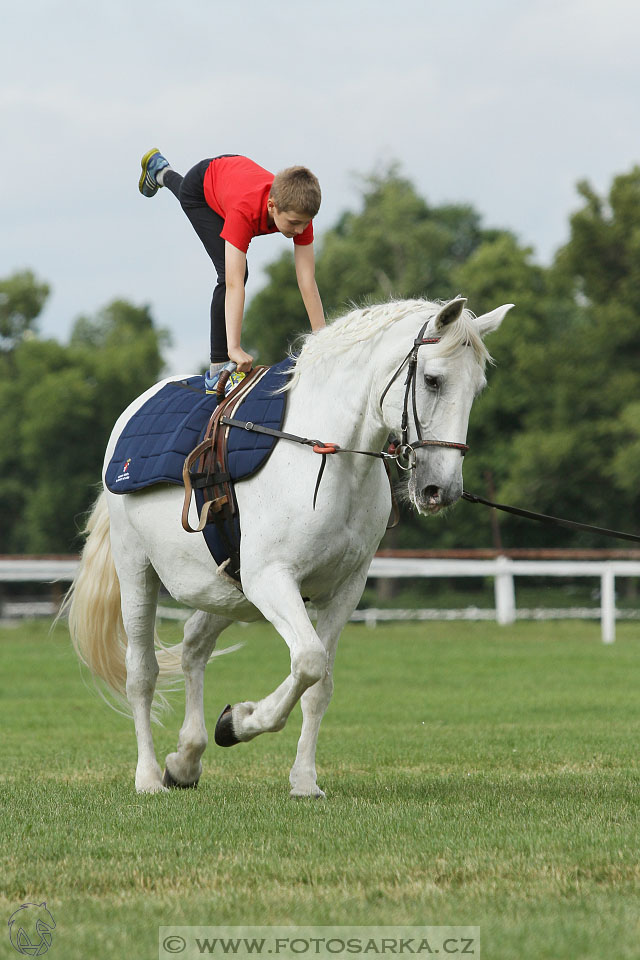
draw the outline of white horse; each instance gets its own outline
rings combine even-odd
[[[135,724],[139,752],[135,780],[137,792],[158,792],[173,786],[195,786],[202,772],[201,758],[208,742],[203,709],[204,671],[221,632],[233,621],[269,620],[290,649],[290,673],[273,692],[260,701],[236,703],[219,720],[223,745],[250,740],[262,732],[280,730],[300,697],[304,721],[290,778],[292,796],[325,796],[316,780],[315,753],[320,723],[332,695],[332,671],[339,635],[362,595],[370,563],[384,533],[392,504],[382,460],[349,453],[328,457],[315,510],[312,501],[320,461],[309,448],[281,439],[261,472],[236,486],[242,529],[240,561],[242,590],[216,567],[201,535],[186,534],[181,525],[182,488],[165,484],[127,495],[100,494],[91,516],[79,572],[68,596],[70,633],[79,656],[116,694],[127,697]],[[410,463],[409,497],[421,514],[433,514],[454,503],[462,494],[462,455],[472,401],[485,384],[484,369],[488,356],[482,338],[499,327],[511,304],[475,319],[458,298],[443,306],[420,299],[355,310],[306,338],[290,380],[284,431],[360,450],[381,451],[390,433],[400,434],[409,391],[405,386],[406,362],[418,335],[430,341],[415,349],[415,399],[408,403],[408,440],[423,437],[444,442],[408,450]],[[164,775],[156,760],[151,731],[152,704],[157,678],[180,672],[184,673],[186,709],[176,751],[167,756]],[[160,646],[154,631],[158,592],[161,582],[175,599],[196,610],[185,625],[183,643],[168,649]],[[137,399],[117,421],[106,453],[106,466],[125,423],[161,383]],[[318,614],[315,629],[302,599],[308,598]]]

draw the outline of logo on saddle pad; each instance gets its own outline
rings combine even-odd
[[[125,460],[121,469],[114,482],[114,483],[118,483],[130,479],[129,466],[132,461],[131,456]]]

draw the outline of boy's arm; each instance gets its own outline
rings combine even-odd
[[[241,346],[241,334],[244,309],[245,293],[244,281],[246,269],[246,254],[227,241],[225,241],[225,282],[226,286],[225,303],[225,312],[228,354],[230,359],[236,362],[238,371],[247,372],[251,369],[253,357],[244,351]]]
[[[322,304],[315,278],[315,260],[313,243],[305,245],[294,245],[294,254],[296,275],[299,288],[309,319],[311,327],[314,332],[325,326],[325,318]]]

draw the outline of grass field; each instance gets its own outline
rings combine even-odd
[[[210,744],[199,790],[141,797],[134,792],[135,744],[132,722],[110,711],[83,682],[63,626],[49,636],[47,623],[0,629],[0,724],[3,746],[0,803],[0,958],[15,956],[5,922],[21,903],[46,901],[57,922],[50,960],[157,958],[160,924],[480,925],[484,960],[636,960],[640,955],[640,767],[640,641],[637,624],[619,624],[616,645],[601,645],[599,624],[563,622],[556,624],[519,623],[508,629],[485,623],[350,627],[345,631],[338,656],[334,699],[324,722],[318,752],[319,783],[328,792],[326,801],[290,800],[287,779],[299,731],[299,707],[283,731],[225,751]],[[209,666],[205,703],[211,736],[219,709],[228,701],[255,699],[273,689],[287,672],[287,648],[265,625],[228,630],[224,641],[246,640],[244,649]],[[174,748],[183,707],[181,696],[155,737],[160,762]],[[162,639],[179,639],[175,628],[169,627]]]

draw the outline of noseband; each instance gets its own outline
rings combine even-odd
[[[416,392],[416,381],[418,354],[419,348],[423,345],[440,343],[441,337],[429,338],[424,338],[424,334],[429,321],[426,321],[414,342],[412,348],[392,376],[382,393],[379,402],[381,411],[384,399],[390,388],[399,376],[406,364],[407,368],[401,426],[401,443],[395,446],[394,455],[399,468],[408,471],[414,469],[416,464],[416,450],[422,447],[435,446],[458,449],[463,457],[470,447],[466,444],[451,441],[431,440],[423,440],[417,411]],[[412,443],[408,442],[409,400],[410,395],[415,426],[418,440]]]

